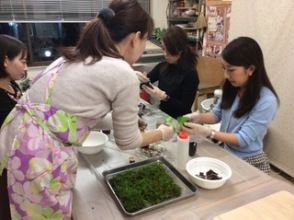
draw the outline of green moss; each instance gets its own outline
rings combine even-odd
[[[175,182],[162,165],[158,163],[154,163],[145,166],[121,173],[114,177],[115,178],[110,179],[110,183],[113,189],[125,208],[129,212],[134,212],[139,210],[162,202],[174,198],[181,196],[181,189]]]

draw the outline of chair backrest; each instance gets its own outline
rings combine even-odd
[[[198,59],[197,68],[200,83],[199,84],[199,89],[207,89],[209,88],[221,86],[224,80],[225,76],[224,70],[222,65],[221,58],[217,58],[204,56],[200,56]]]

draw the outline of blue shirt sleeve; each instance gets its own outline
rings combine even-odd
[[[237,133],[238,143],[239,141],[239,147],[245,147],[249,146],[254,142],[259,141],[257,142],[262,142],[263,138],[267,131],[270,122],[274,119],[278,106],[277,100],[270,90],[263,91],[259,100],[255,106],[251,111],[247,117],[248,117],[243,124],[240,129]]]
[[[212,111],[217,118],[218,121],[220,121],[222,117],[222,111],[220,107],[221,102],[222,98],[223,97],[220,97],[217,102],[214,106],[212,110]]]

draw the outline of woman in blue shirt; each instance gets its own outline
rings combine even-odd
[[[226,74],[226,79],[223,88],[223,94],[216,105],[211,112],[199,114],[195,113],[187,115],[191,121],[185,124],[184,130],[190,133],[210,138],[224,143],[224,148],[246,161],[252,165],[269,174],[270,170],[269,162],[267,157],[263,151],[263,140],[270,123],[274,119],[279,103],[279,99],[270,81],[265,68],[262,50],[256,41],[248,37],[239,37],[228,44],[222,53],[222,58],[223,64]],[[211,124],[221,122],[220,131],[216,131],[199,124],[202,123]]]

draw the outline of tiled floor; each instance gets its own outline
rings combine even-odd
[[[284,173],[277,168],[276,168],[272,166],[271,168],[272,168],[271,176],[274,178],[276,178],[289,183],[294,185],[294,178]]]

